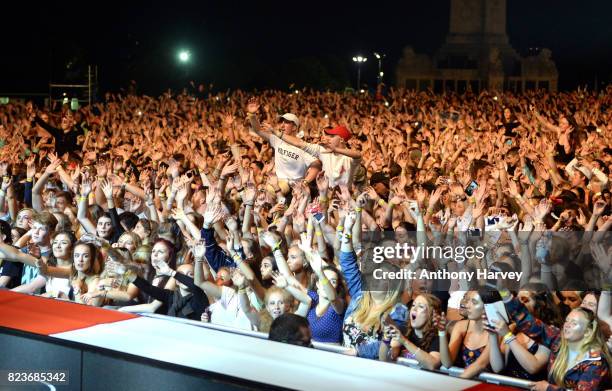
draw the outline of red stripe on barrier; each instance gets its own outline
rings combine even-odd
[[[90,327],[98,324],[118,322],[138,317],[137,315],[130,314],[62,301],[17,293],[9,291],[0,291],[0,326],[38,334],[47,335]]]
[[[466,389],[463,391],[512,391],[517,390],[517,388],[506,386],[497,385],[488,383],[483,383]]]

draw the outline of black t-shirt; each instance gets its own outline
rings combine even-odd
[[[440,352],[439,343],[439,339],[436,332],[434,335],[429,345],[430,346],[424,346],[424,341],[416,336],[415,332],[410,332],[412,333],[408,336],[408,340],[425,352],[429,353],[434,352]],[[400,351],[400,356],[406,358],[411,359],[415,359],[417,358],[404,347],[402,347]]]
[[[425,341],[417,337],[417,336],[413,331],[408,338],[408,339],[418,347],[419,347],[423,350],[428,352],[439,352],[440,348],[439,347],[439,339],[436,332],[435,334],[434,332],[434,336],[431,341],[429,347],[423,345]]]
[[[0,276],[8,276],[12,278],[6,286],[6,288],[11,289],[21,285],[21,281],[24,265],[23,263],[19,262],[13,262],[4,260],[0,266]]]

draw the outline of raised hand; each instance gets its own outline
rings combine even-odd
[[[159,274],[166,276],[172,276],[174,270],[164,261],[159,260],[161,261],[157,261],[154,265],[157,270]]]
[[[289,284],[288,283],[287,279],[281,274],[277,272],[273,272],[272,276],[273,280],[275,286],[282,289],[287,288]]]
[[[327,177],[326,176],[324,171],[320,171],[316,176],[316,180],[317,188],[319,192],[319,194],[327,194],[329,186],[329,181]]]
[[[26,162],[26,174],[27,178],[33,178],[36,174],[35,158],[32,154],[25,162]]]
[[[111,199],[113,195],[113,185],[110,181],[106,180],[103,180],[100,184],[101,189],[106,199]]]
[[[550,200],[546,199],[542,199],[538,205],[534,208],[533,217],[535,221],[539,221],[539,222],[543,221],[544,217],[549,213],[552,208],[552,203]]]
[[[106,271],[109,275],[120,276],[121,276],[127,272],[127,267],[123,264],[122,263],[115,260],[107,260],[105,263],[104,267],[105,273]]]
[[[245,190],[243,194],[243,200],[244,204],[250,204],[252,207],[256,196],[256,190],[255,186],[251,183],[247,183]]]
[[[599,199],[594,203],[593,208],[593,215],[599,217],[602,215],[607,205],[607,202],[603,199]]]
[[[223,215],[223,211],[220,205],[218,204],[211,205],[209,204],[203,216],[205,226],[209,227],[211,226],[221,219]]]
[[[228,229],[230,232],[234,232],[238,230],[238,224],[236,220],[232,217],[228,217],[225,221],[225,224]]]
[[[362,192],[357,198],[356,203],[357,207],[362,208],[364,208],[367,203],[369,197],[367,192]]]
[[[81,196],[86,197],[88,197],[92,190],[92,183],[91,179],[87,176],[83,174],[81,182],[80,189]]]
[[[222,178],[226,178],[235,174],[238,170],[239,166],[239,162],[235,162],[235,163],[229,165],[225,165],[222,170],[221,173],[220,177]]]
[[[205,241],[203,240],[199,240],[201,241],[196,242],[192,248],[192,251],[194,258],[198,259],[202,259],[205,257],[206,245]]]
[[[444,312],[440,313],[441,314],[435,313],[434,316],[433,323],[435,328],[437,328],[438,332],[445,332],[446,330],[447,324],[447,320]]]
[[[6,192],[8,189],[12,184],[12,177],[6,176],[4,176],[2,180],[1,188],[3,192],[7,193]]]
[[[272,232],[268,231],[266,231],[261,235],[261,239],[263,240],[266,245],[272,249],[276,247],[280,242],[281,241],[278,235]]]

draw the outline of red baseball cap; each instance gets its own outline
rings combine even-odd
[[[337,135],[344,139],[346,142],[350,139],[352,135],[348,128],[344,126],[337,126],[337,127],[330,129],[325,129],[325,133],[331,135]]]

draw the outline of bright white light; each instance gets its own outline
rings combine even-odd
[[[359,61],[360,63],[363,59],[363,57],[359,56],[357,58],[358,63]]]
[[[367,60],[367,58],[365,57],[363,57],[363,62],[366,62]]]
[[[190,52],[188,51],[181,51],[178,56],[180,61],[183,62],[187,62],[190,58]]]
[[[374,54],[377,59],[380,59],[381,58],[380,54],[375,52]]]
[[[361,89],[360,92],[363,93],[366,91],[363,89]]]
[[[352,58],[354,62],[357,62],[357,57],[354,57]]]
[[[387,106],[389,106],[389,102],[385,101],[385,106],[389,107]]]
[[[383,77],[384,76],[384,72],[381,71],[379,74],[380,77]]]
[[[295,94],[299,94],[299,90],[295,90]]]
[[[497,101],[499,99],[497,98],[499,97],[495,96],[492,98]]]
[[[140,117],[142,115],[142,111],[138,111],[137,113]]]

